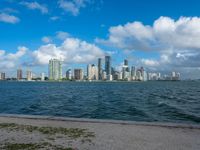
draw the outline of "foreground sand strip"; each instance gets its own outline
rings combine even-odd
[[[157,123],[134,122],[130,121],[97,120],[95,119],[81,119],[57,117],[41,116],[10,115],[0,115],[0,141],[1,149],[8,149],[14,147],[23,147],[23,149],[27,149],[27,147],[32,147],[32,149],[39,149],[82,150],[88,149],[95,150],[139,150],[147,149],[150,150],[160,149],[173,150],[196,150],[200,149],[200,125],[183,124]]]

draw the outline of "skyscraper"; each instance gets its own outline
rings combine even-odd
[[[44,81],[45,79],[45,73],[41,73],[41,81]]]
[[[136,67],[132,66],[131,69],[131,80],[136,80]]]
[[[73,79],[72,78],[72,73],[71,69],[68,69],[66,72],[66,78],[69,80]]]
[[[128,60],[126,58],[124,61],[124,65],[127,66],[128,66]]]
[[[0,80],[5,80],[6,79],[5,74],[3,71],[1,74],[0,72]]]
[[[91,65],[89,64],[87,68],[87,72],[88,80],[98,80],[98,70],[97,66],[93,65],[95,64]]]
[[[23,74],[22,69],[18,69],[17,72],[17,80],[22,80],[23,76]]]
[[[124,61],[124,64],[122,68],[122,79],[125,80],[130,80],[131,79],[130,76],[130,72],[128,64],[128,60],[126,58]]]
[[[49,60],[49,80],[61,80],[62,78],[62,62],[60,60],[56,59],[53,59]]]
[[[105,56],[105,67],[106,75],[111,75],[111,57],[109,56]]]
[[[136,80],[140,81],[144,80],[142,78],[142,74],[140,69],[137,69],[136,74]]]
[[[27,70],[27,81],[31,81],[32,79],[32,72],[29,70]]]
[[[126,59],[125,58],[124,63],[125,71],[129,72],[130,70],[129,71],[128,60]]]
[[[74,69],[74,79],[77,80],[83,80],[83,69]]]
[[[98,79],[101,80],[102,80],[102,72],[103,74],[102,67],[102,59],[100,57],[98,60]]]

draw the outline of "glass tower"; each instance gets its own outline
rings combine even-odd
[[[105,56],[105,67],[106,75],[111,75],[111,57],[109,56]]]

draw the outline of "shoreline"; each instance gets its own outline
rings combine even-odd
[[[0,82],[29,82],[34,83],[32,82],[48,83],[58,83],[56,82],[61,83],[59,82],[68,83],[74,83],[72,82],[81,83],[136,83],[151,82],[174,82],[189,81],[200,81],[198,80],[149,80],[145,81],[135,80],[130,81],[112,80],[113,81],[105,80],[100,80],[102,81],[98,80],[75,80],[71,81],[65,80],[47,80],[43,81],[39,80],[29,80],[31,81],[25,80],[20,80],[22,81],[16,80],[0,80]]]
[[[175,150],[179,149],[184,150],[194,150],[199,149],[200,145],[200,125],[165,123],[157,123],[127,121],[109,120],[87,119],[82,119],[61,117],[43,116],[21,115],[0,114],[0,145],[5,146],[0,148],[6,150],[6,147],[16,146],[25,148],[27,146],[32,146],[33,149],[43,149],[80,150],[94,150],[120,150],[124,149],[129,150],[137,149],[135,150],[146,149],[151,150],[158,149]]]
[[[179,123],[161,122],[153,122],[135,121],[129,121],[121,120],[103,119],[94,119],[82,118],[64,117],[51,116],[39,115],[31,115],[13,114],[0,114],[0,119],[3,117],[21,119],[26,119],[43,120],[59,121],[74,122],[91,123],[95,123],[112,124],[129,125],[147,126],[169,127],[178,128],[187,128],[196,129],[200,129],[200,124],[186,123]]]

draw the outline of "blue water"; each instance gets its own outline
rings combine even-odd
[[[193,123],[200,123],[200,82],[187,81],[175,82],[159,82],[155,82],[115,83],[107,83],[103,82],[99,83],[75,82],[20,82],[0,82],[0,113],[5,114],[45,115],[52,116],[57,116],[70,117],[85,118],[108,119],[155,122]]]

